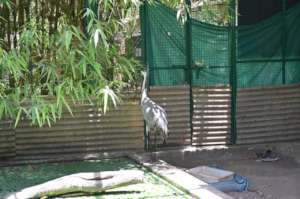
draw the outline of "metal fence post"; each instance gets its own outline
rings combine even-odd
[[[231,0],[230,5],[230,18],[231,20],[229,26],[230,38],[229,36],[230,44],[230,76],[231,96],[231,135],[230,140],[231,144],[235,144],[236,142],[237,137],[236,120],[236,108],[237,88],[237,77],[236,62],[237,58],[236,47],[237,42],[236,41],[236,4],[235,0]]]
[[[149,68],[147,62],[147,1],[144,1],[144,3],[140,5],[139,13],[141,22],[140,23],[142,43],[142,61],[145,66],[146,66],[147,74],[148,79],[149,79],[150,72],[149,74]],[[146,125],[144,120],[144,148],[147,152],[149,149],[149,137],[147,134],[146,129]],[[146,85],[148,91],[149,88],[149,81],[147,80]]]
[[[194,107],[193,102],[193,94],[192,89],[193,83],[193,79],[192,74],[193,76],[192,65],[192,30],[190,13],[191,9],[191,4],[190,0],[187,0],[185,1],[187,6],[186,11],[187,17],[185,23],[185,44],[186,64],[186,80],[189,85],[189,89],[190,109],[190,122],[191,136],[190,142],[191,146],[193,142],[193,112]]]
[[[286,22],[286,0],[282,0],[282,84],[286,84],[286,51],[287,39]]]

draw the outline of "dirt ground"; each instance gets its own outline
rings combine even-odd
[[[292,143],[280,143],[264,145],[259,145],[227,147],[187,148],[189,149],[165,151],[158,153],[157,157],[173,165],[186,169],[202,165],[214,166],[233,171],[238,174],[247,177],[249,181],[249,190],[246,192],[232,192],[227,193],[237,199],[300,199],[300,142],[294,142]],[[270,162],[261,162],[257,161],[256,152],[262,152],[266,149],[270,149],[281,157],[278,161]]]

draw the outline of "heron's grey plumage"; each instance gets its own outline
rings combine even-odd
[[[141,107],[144,119],[148,130],[154,130],[154,134],[159,132],[162,139],[165,144],[168,137],[168,124],[166,111],[147,96],[147,93],[145,87],[146,78],[146,74],[147,73],[143,72],[143,78],[144,76],[142,88]]]

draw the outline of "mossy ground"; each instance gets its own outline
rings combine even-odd
[[[128,199],[133,198],[192,198],[188,194],[178,189],[169,183],[131,161],[131,160],[124,158],[112,159],[92,161],[71,162],[65,163],[56,163],[24,166],[0,168],[0,199],[9,192],[13,192],[21,189],[27,187],[42,183],[62,176],[74,173],[83,172],[112,171],[126,169],[139,169],[145,171],[145,181],[141,183],[113,189],[104,193],[97,193],[88,196],[81,193],[76,193],[72,195],[67,195],[63,197],[90,198],[88,199],[97,198],[103,198],[107,199],[124,198]]]

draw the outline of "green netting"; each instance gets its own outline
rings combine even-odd
[[[280,23],[282,15],[278,14],[268,19],[254,25],[244,26],[240,26],[237,28],[238,40],[237,44],[238,50],[238,60],[245,59],[277,59],[282,57],[282,23]]]
[[[286,79],[288,84],[290,84],[299,83],[300,81],[300,61],[290,61],[286,63]]]
[[[157,2],[151,5],[145,4],[146,9],[142,12],[142,35],[145,42],[145,60],[150,72],[150,85],[173,85],[188,84],[189,67],[186,57],[187,48],[191,48],[192,78],[192,84],[201,86],[226,85],[230,84],[230,73],[232,72],[230,63],[236,65],[236,74],[231,74],[237,81],[237,87],[241,88],[267,86],[295,83],[300,83],[300,3],[296,4],[292,7],[286,10],[282,9],[282,11],[267,19],[252,25],[232,27],[228,26],[224,27],[206,24],[193,19],[190,22],[191,38],[186,38],[185,27],[179,23],[176,18],[176,12],[160,3]],[[186,39],[191,39],[191,46],[186,46]],[[231,34],[234,27],[235,34]],[[236,48],[236,53],[233,53],[234,48]]]
[[[287,58],[292,58],[299,59],[300,62],[300,3],[297,3],[299,4],[289,9],[286,13],[286,29],[287,39],[286,54]]]
[[[176,85],[185,83],[184,70],[185,72],[185,56],[184,33],[183,28],[178,22],[176,18],[176,13],[172,10],[160,4],[154,4],[146,7],[145,12],[146,18],[145,20],[146,26],[142,33],[145,37],[147,41],[147,45],[146,54],[149,67],[150,71],[150,78],[149,83],[152,85]]]
[[[240,88],[253,87],[265,86],[274,85],[278,85],[282,84],[282,63],[280,62],[256,62],[252,63],[239,63],[237,66],[237,81],[238,85],[236,85]]]
[[[205,24],[195,20],[192,20],[191,26],[192,32],[192,50],[193,76],[193,84],[206,86],[222,84],[229,84],[229,56],[230,50],[228,40],[229,32],[228,28]]]
[[[300,14],[300,5],[297,5],[286,11],[285,15],[281,12],[262,22],[249,26],[244,26],[238,27],[238,60],[237,69],[238,87],[252,87],[265,86],[278,85],[286,83],[296,83],[300,82],[300,74],[298,71],[299,63],[289,59],[300,59],[300,40],[299,36],[300,28],[300,24],[299,20]]]

